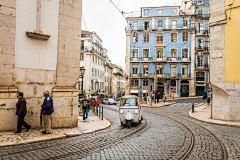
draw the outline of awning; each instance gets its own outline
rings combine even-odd
[[[138,90],[131,90],[131,93],[138,93]]]
[[[143,94],[144,93],[148,92],[148,90],[143,90]]]

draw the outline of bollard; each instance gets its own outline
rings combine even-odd
[[[192,105],[192,112],[194,112],[194,102]]]
[[[103,105],[102,107],[102,121],[103,119]]]
[[[100,105],[98,106],[99,108],[99,119],[100,117]]]

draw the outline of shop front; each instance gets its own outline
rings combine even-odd
[[[189,81],[185,80],[183,80],[182,82],[181,80],[180,86],[181,84],[180,94],[181,92],[181,97],[189,97]]]
[[[138,95],[139,90],[131,90],[131,95],[139,96]]]

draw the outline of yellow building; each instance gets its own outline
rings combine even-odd
[[[240,44],[239,46],[240,34],[239,30],[240,22],[239,16],[240,14],[240,1],[232,0],[212,0],[210,4],[210,24],[209,22],[211,36],[210,37],[211,58],[210,59],[210,78],[213,95],[212,114],[213,119],[232,120],[236,121],[240,121],[240,82]]]

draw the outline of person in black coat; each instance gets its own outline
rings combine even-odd
[[[21,92],[20,91],[17,95],[18,101],[16,104],[16,114],[18,117],[17,127],[17,131],[13,133],[21,133],[22,129],[22,124],[27,130],[28,131],[31,127],[31,126],[27,124],[24,120],[24,118],[27,113],[26,101],[23,97],[23,93]]]

